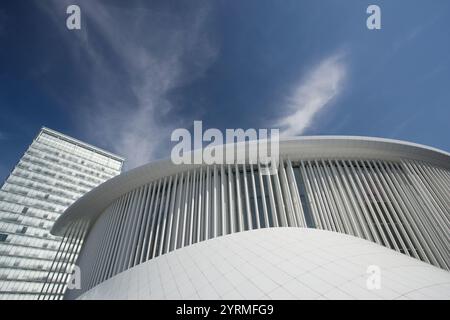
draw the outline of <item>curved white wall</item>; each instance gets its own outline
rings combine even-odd
[[[212,165],[174,165],[167,161],[141,167],[108,182],[84,197],[65,212],[55,224],[52,232],[72,237],[74,226],[81,223],[89,223],[89,229],[77,262],[82,271],[82,293],[122,272],[147,261],[169,253],[174,250],[219,237],[249,230],[283,227],[323,229],[359,237],[446,270],[450,270],[450,240],[448,233],[450,226],[450,154],[423,146],[382,139],[336,137],[316,138],[292,139],[280,142],[280,166],[274,175],[264,175],[258,164]]]
[[[155,257],[195,243],[235,232],[272,227],[309,227],[339,232],[359,237],[446,269],[450,266],[449,214],[448,187],[432,176],[432,172],[440,170],[423,163],[409,161],[393,162],[370,160],[289,160],[282,163],[275,175],[262,175],[256,166],[207,166],[159,179],[142,186],[117,199],[97,220],[91,230],[79,259],[80,268],[88,271],[83,276],[83,287],[90,288],[114,275]]]
[[[365,240],[333,232],[312,229],[288,228],[269,228],[233,234],[198,243],[169,253],[148,261],[116,275],[81,295],[78,299],[450,299],[450,273]],[[371,264],[380,267],[380,289],[369,290],[366,283],[369,276],[367,269]],[[72,292],[72,298],[77,294]]]

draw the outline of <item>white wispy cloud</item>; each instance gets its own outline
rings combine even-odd
[[[80,64],[80,73],[90,90],[80,100],[75,109],[77,121],[83,129],[87,131],[94,141],[100,141],[126,158],[126,167],[131,168],[144,164],[164,154],[163,149],[170,145],[170,134],[173,129],[188,123],[192,123],[192,119],[183,119],[177,116],[180,106],[173,106],[167,98],[169,92],[199,77],[215,59],[217,50],[208,32],[210,9],[207,2],[198,2],[185,10],[175,13],[170,10],[170,6],[160,6],[151,11],[143,1],[134,7],[105,5],[105,2],[87,1],[80,4],[82,16],[82,31],[64,31],[69,45],[73,42],[73,61]],[[52,7],[46,9],[51,13],[56,7],[61,8],[61,1],[55,1]],[[60,20],[54,22],[60,24]]]
[[[295,85],[282,108],[284,115],[275,122],[275,126],[279,127],[282,136],[293,136],[302,134],[308,128],[312,125],[316,115],[330,105],[331,101],[338,96],[342,89],[346,74],[347,67],[344,61],[344,55],[341,53],[337,53],[323,60]]]

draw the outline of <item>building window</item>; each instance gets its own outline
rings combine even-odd
[[[19,233],[25,234],[27,230],[27,227],[22,227],[22,229],[19,229],[18,232]]]
[[[8,236],[7,234],[0,233],[0,242],[5,242]]]
[[[22,214],[26,214],[29,208],[28,207],[24,207],[22,211]]]

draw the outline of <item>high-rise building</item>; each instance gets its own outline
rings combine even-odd
[[[149,164],[127,172],[101,185],[69,208],[55,224],[52,233],[70,235],[67,240],[85,238],[77,263],[81,276],[80,287],[66,292],[66,299],[124,299],[129,298],[152,299],[283,299],[292,298],[393,299],[450,298],[450,237],[450,153],[418,144],[380,138],[323,136],[286,139],[279,143],[279,169],[269,174],[258,163],[212,164],[175,164],[169,160]],[[71,232],[84,223],[82,233]],[[226,145],[223,151],[234,150],[234,145]]]
[[[44,127],[40,131],[11,173],[0,190],[0,299],[37,299],[45,281],[48,281],[48,273],[58,250],[66,253],[60,262],[63,266],[60,270],[61,275],[54,281],[65,282],[65,267],[76,258],[80,243],[73,243],[62,247],[61,237],[50,235],[50,230],[56,220],[72,203],[98,185],[120,173],[124,159],[118,156],[55,131]]]

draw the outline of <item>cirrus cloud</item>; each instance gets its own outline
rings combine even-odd
[[[177,5],[139,1],[128,6],[118,2],[80,1],[81,15],[81,30],[69,31],[61,27],[61,16],[55,16],[55,12],[61,12],[67,5],[71,4],[71,0],[53,1],[41,4],[59,27],[64,44],[70,49],[69,63],[78,66],[76,77],[85,84],[74,101],[66,101],[78,126],[90,140],[119,154],[126,158],[126,168],[130,169],[165,155],[170,142],[170,134],[173,129],[193,121],[179,116],[183,107],[172,103],[168,97],[171,91],[189,83],[200,77],[215,59],[217,52],[209,30],[211,5],[206,1],[200,1],[188,6],[181,3]]]
[[[332,100],[338,96],[342,89],[344,81],[346,77],[347,69],[343,55],[339,53],[326,58],[317,65],[298,83],[296,83],[283,108],[285,115],[276,121],[275,125],[279,127],[282,136],[293,136],[303,134],[313,123],[318,113],[322,111],[328,106]]]

